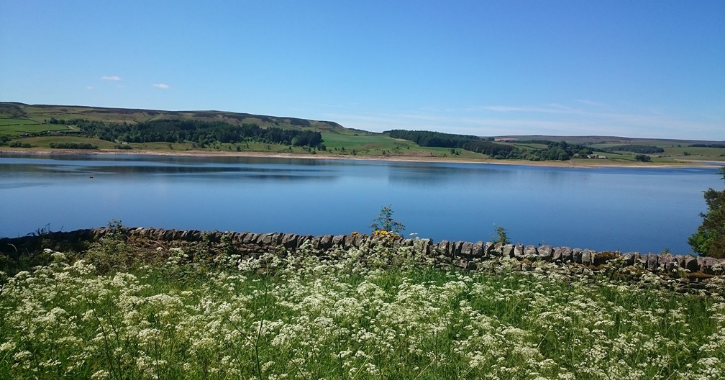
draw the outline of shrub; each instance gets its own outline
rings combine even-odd
[[[718,191],[711,188],[704,192],[704,197],[708,207],[708,212],[699,214],[703,217],[703,222],[696,232],[688,238],[688,242],[694,251],[702,255],[720,258],[725,257],[725,190]],[[720,169],[720,173],[725,181],[725,166]]]
[[[393,211],[390,205],[382,207],[380,213],[374,220],[371,225],[374,234],[378,231],[391,232],[399,236],[406,227],[400,222],[392,218]]]

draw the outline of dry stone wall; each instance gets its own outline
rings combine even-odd
[[[121,232],[130,240],[146,240],[162,242],[206,242],[210,244],[231,243],[239,253],[255,254],[283,249],[289,252],[295,252],[306,243],[316,251],[369,247],[376,244],[388,244],[394,246],[413,246],[418,244],[425,254],[444,264],[472,270],[477,269],[479,263],[485,260],[503,257],[515,258],[522,262],[542,261],[565,264],[575,264],[597,267],[616,261],[618,265],[627,266],[638,265],[647,271],[672,273],[684,268],[690,272],[716,276],[725,274],[725,260],[706,257],[682,256],[632,252],[624,253],[606,251],[602,252],[578,248],[508,244],[504,245],[494,242],[441,241],[436,243],[428,239],[418,240],[387,236],[347,235],[325,235],[319,236],[276,233],[227,232],[144,228],[124,228],[119,230],[107,228],[85,229],[66,232],[53,232],[39,236],[30,236],[0,239],[0,252],[12,255],[30,247],[37,247],[44,241],[51,241],[63,246],[72,247],[84,242],[98,241],[112,232]]]

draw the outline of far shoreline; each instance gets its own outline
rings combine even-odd
[[[113,150],[109,149],[101,150],[54,149],[24,150],[9,149],[0,151],[0,157],[6,154],[21,154],[42,156],[57,155],[145,155],[212,158],[210,157],[243,157],[276,158],[315,160],[348,160],[394,162],[447,163],[472,164],[511,165],[541,167],[564,168],[699,168],[714,167],[718,165],[725,166],[725,162],[709,161],[680,161],[676,163],[627,163],[601,162],[607,159],[597,159],[557,161],[535,161],[486,159],[478,160],[458,159],[447,157],[388,156],[359,156],[318,154],[308,154],[269,152],[245,152],[203,151],[195,150],[170,152],[154,150]]]

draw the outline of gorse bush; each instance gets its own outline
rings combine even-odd
[[[647,273],[636,283],[618,283],[583,270],[577,277],[552,264],[533,262],[531,272],[513,273],[514,259],[484,262],[480,272],[452,272],[434,268],[418,243],[412,247],[395,248],[384,244],[334,251],[319,258],[307,243],[294,256],[279,252],[244,258],[229,248],[228,255],[206,256],[203,243],[195,253],[180,246],[155,250],[165,261],[149,266],[140,261],[121,270],[99,271],[93,264],[53,251],[51,263],[9,277],[0,271],[0,378],[27,379],[87,378],[98,379],[225,379],[230,378],[291,379],[717,379],[725,372],[725,284],[709,281],[709,296],[671,293],[658,285],[656,276]]]

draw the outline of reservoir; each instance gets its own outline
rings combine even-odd
[[[112,220],[120,220],[126,226],[229,231],[276,232],[319,235],[328,234],[371,233],[370,224],[384,206],[392,206],[394,218],[405,225],[404,235],[439,240],[494,241],[496,226],[503,226],[514,243],[656,253],[666,249],[682,255],[691,251],[686,239],[701,223],[700,212],[707,211],[702,192],[708,188],[723,189],[724,183],[716,167],[706,168],[576,168],[512,165],[242,157],[213,157],[134,155],[1,155],[0,160],[0,237],[18,237],[47,227],[54,231],[105,226]]]

